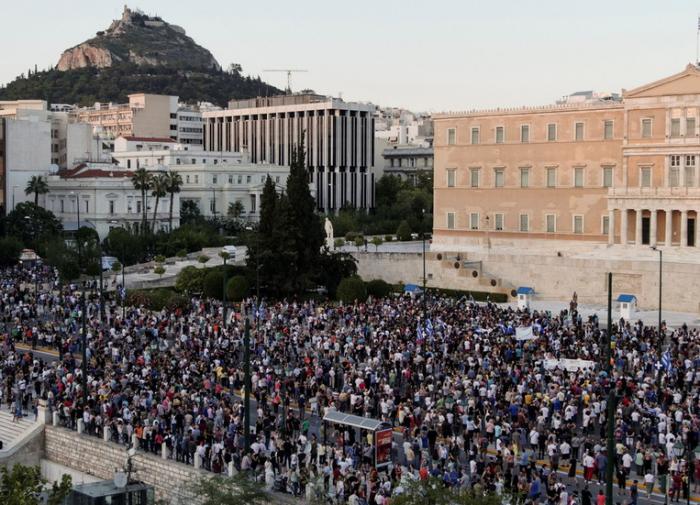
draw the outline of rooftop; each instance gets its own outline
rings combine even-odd
[[[177,141],[167,137],[149,137],[127,136],[123,136],[121,137],[128,141],[145,142],[170,143],[175,143]]]

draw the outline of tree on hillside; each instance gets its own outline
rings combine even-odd
[[[48,184],[45,178],[41,176],[32,176],[27,183],[25,190],[26,195],[34,194],[34,204],[38,206],[38,200],[40,194],[45,194],[49,192]]]

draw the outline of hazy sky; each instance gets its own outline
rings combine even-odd
[[[304,68],[310,72],[293,76],[293,89],[311,88],[324,94],[342,94],[345,99],[431,111],[548,103],[569,92],[588,89],[615,91],[643,84],[679,71],[695,57],[698,2],[683,0],[593,0],[583,1],[549,0],[353,0],[341,2],[325,0],[140,0],[129,5],[183,27],[194,40],[211,51],[224,68],[231,62],[241,63],[245,74],[257,75],[282,88],[286,83],[286,75],[262,73],[266,68]],[[3,27],[0,31],[0,83],[6,83],[35,64],[42,68],[56,63],[62,50],[86,40],[121,15],[123,2],[108,0],[2,0]]]

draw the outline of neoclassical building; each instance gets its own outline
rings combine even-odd
[[[700,175],[698,171],[700,152],[700,68],[689,64],[681,73],[629,90],[623,90],[621,97],[582,95],[550,106],[448,113],[435,116],[434,244],[436,248],[453,249],[487,240],[524,244],[518,240],[581,242],[631,245],[700,247]]]

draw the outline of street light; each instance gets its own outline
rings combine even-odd
[[[256,268],[256,301],[259,307],[260,302],[259,279],[260,264],[259,266],[260,241],[260,235],[259,230],[255,232],[256,234],[256,250],[255,254]],[[253,226],[248,226],[244,229],[251,232],[254,231]]]
[[[659,283],[658,306],[658,328],[659,336],[662,346],[665,341],[665,333],[662,338],[662,261],[663,251],[655,246],[651,247],[651,249],[659,253]]]

